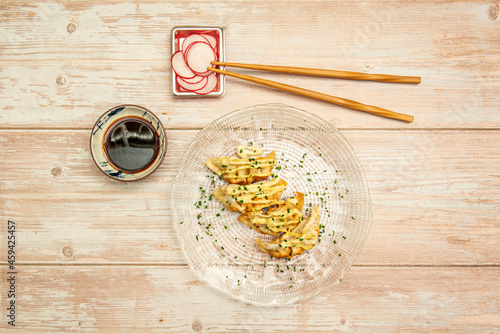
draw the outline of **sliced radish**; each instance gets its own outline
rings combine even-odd
[[[208,39],[207,39],[203,36],[200,34],[192,34],[194,35],[190,35],[184,39],[183,43],[181,48],[184,53],[186,53],[187,49],[192,43],[197,42],[202,42],[209,43]]]
[[[191,78],[181,78],[183,82],[190,83],[192,84],[197,83],[203,80],[205,76],[197,75],[195,77]]]
[[[216,50],[217,43],[217,39],[213,36],[208,34],[201,34],[201,36],[205,38],[209,43],[214,50]]]
[[[174,53],[171,58],[171,63],[177,85],[178,92],[194,92],[201,95],[205,95],[210,93],[217,89],[220,75],[206,69],[212,66],[210,61],[218,60],[218,52],[217,48],[218,40],[210,33],[206,31],[200,31],[184,38],[182,45],[180,45],[180,50]]]
[[[176,51],[172,56],[171,60],[171,64],[172,68],[177,75],[184,78],[193,78],[197,75],[189,68],[184,59],[183,53],[180,51]]]
[[[210,75],[206,77],[208,79],[206,84],[203,88],[193,91],[197,94],[204,95],[208,94],[212,92],[217,88],[218,84],[218,79],[214,72],[214,74],[212,75]]]
[[[193,42],[189,47],[184,56],[187,64],[192,71],[197,74],[203,73],[207,73],[207,68],[211,66],[211,61],[213,61],[217,58],[214,50],[208,43],[204,42]]]
[[[207,72],[199,73],[197,73],[197,76],[208,76],[214,73],[215,72],[213,72],[209,70],[205,71]]]
[[[186,49],[184,49],[182,50],[184,59],[187,65],[187,55],[189,51],[190,47],[195,43],[190,43],[192,44],[187,45]]]
[[[206,77],[202,77],[202,79],[200,82],[194,83],[189,83],[183,80],[181,77],[177,76],[176,79],[177,82],[179,86],[189,91],[194,91],[199,90],[205,87],[208,82],[208,78]]]

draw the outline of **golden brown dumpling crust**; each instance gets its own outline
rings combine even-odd
[[[291,258],[296,255],[302,254],[306,250],[312,249],[317,243],[319,236],[319,207],[314,207],[310,216],[307,220],[303,220],[299,225],[290,232],[286,232],[272,240],[271,242],[264,242],[260,239],[257,239],[257,246],[264,252],[276,258],[282,258],[284,257]]]
[[[205,162],[205,165],[227,182],[233,184],[248,185],[254,182],[265,180],[272,175],[272,171],[276,164],[276,155],[274,151],[266,156],[244,158],[240,159],[235,157],[212,157]]]
[[[232,185],[220,186],[213,191],[213,195],[221,202],[222,202],[229,211],[238,212],[242,213],[256,211],[260,211],[265,208],[275,205],[281,204],[280,198],[283,192],[286,188],[287,182],[280,178],[276,178],[269,181],[264,181],[248,185]]]
[[[247,212],[239,216],[238,220],[248,226],[260,233],[275,236],[282,232],[292,231],[303,219],[302,210],[304,202],[304,193],[297,192],[294,197],[290,197],[284,204],[269,208],[267,212],[257,211]]]

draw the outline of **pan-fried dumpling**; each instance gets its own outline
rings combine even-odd
[[[296,255],[302,254],[306,250],[312,249],[317,243],[319,236],[319,207],[314,207],[309,218],[300,222],[298,226],[289,232],[286,232],[272,240],[271,242],[264,242],[260,239],[257,239],[257,246],[264,252],[276,258],[291,258]]]
[[[213,191],[213,195],[221,202],[225,205],[228,210],[242,213],[255,211],[259,211],[267,207],[283,203],[280,198],[287,185],[287,182],[280,178],[276,178],[269,181],[265,181],[247,185],[232,185],[220,186]]]
[[[236,184],[248,185],[252,183],[264,180],[272,175],[272,171],[276,163],[276,155],[274,151],[266,156],[262,156],[262,149],[250,146],[238,146],[238,155],[243,158],[229,157],[212,157],[205,162],[206,166],[218,175],[224,180],[229,183]],[[255,154],[250,155],[247,151],[250,151]]]
[[[282,232],[292,231],[303,219],[302,210],[304,202],[304,193],[296,192],[295,196],[288,199],[285,204],[282,204],[268,209],[267,212],[257,211],[247,212],[239,216],[238,220],[248,226],[260,233],[275,236]]]

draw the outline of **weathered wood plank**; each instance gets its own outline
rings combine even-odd
[[[391,332],[424,333],[438,332],[461,333],[495,333],[500,325],[498,306],[500,268],[353,268],[340,285],[300,304],[282,308],[263,308],[232,300],[201,282],[185,266],[19,266],[16,283],[19,293],[16,298],[17,311],[16,329],[35,331],[135,331],[143,333],[167,330],[177,332],[311,332]],[[5,311],[7,301],[3,299],[1,305]],[[6,322],[2,320],[0,327],[7,328]],[[7,288],[5,283],[2,288],[4,296]],[[2,281],[5,282],[5,266]]]
[[[111,106],[124,103],[139,103],[159,113],[168,128],[199,128],[225,113],[252,105],[273,102],[283,102],[318,114],[339,127],[350,128],[425,128],[498,128],[500,124],[498,90],[499,86],[500,38],[498,19],[493,15],[499,6],[490,1],[451,2],[414,1],[410,4],[387,0],[356,3],[309,1],[294,2],[266,1],[171,3],[148,1],[135,4],[115,2],[46,2],[24,3],[3,1],[0,13],[2,21],[0,57],[3,63],[0,72],[1,97],[0,127],[44,127],[89,128],[98,115]],[[233,61],[276,64],[422,76],[424,81],[418,86],[355,82],[253,72],[259,76],[414,115],[415,123],[408,125],[239,81],[228,78],[227,95],[217,99],[174,99],[171,94],[169,66],[170,42],[169,32],[172,27],[185,24],[204,25],[211,24],[222,25],[226,30],[226,58]],[[437,21],[435,13],[443,13]]]
[[[174,232],[170,203],[170,184],[177,173],[180,157],[197,131],[168,131],[169,145],[166,159],[157,172],[142,182],[124,184],[107,178],[97,168],[91,159],[88,144],[90,131],[80,130],[5,130],[0,132],[0,159],[2,166],[0,185],[0,212],[2,217],[16,220],[18,225],[19,261],[26,263],[185,263]],[[351,130],[343,132],[353,147],[365,171],[373,203],[373,223],[368,240],[356,261],[357,265],[388,265],[392,264],[415,265],[500,265],[500,253],[497,246],[499,238],[500,171],[500,131],[367,131]]]
[[[499,1],[370,0],[361,2],[305,1],[142,1],[131,3],[119,1],[23,1],[5,0],[0,3],[0,197],[1,270],[0,331],[9,329],[5,315],[7,306],[6,219],[17,221],[16,328],[21,332],[83,331],[188,332],[414,332],[491,333],[500,329],[499,295],[500,235],[500,116],[498,112],[500,80],[500,36]],[[369,238],[351,270],[340,285],[303,304],[281,309],[260,308],[235,301],[203,284],[188,270],[173,228],[174,221],[170,205],[170,185],[177,172],[181,156],[198,129],[225,113],[257,104],[282,102],[317,114],[343,130],[363,166],[372,196],[374,218]],[[344,81],[235,70],[415,115],[415,123],[407,124],[368,115],[228,78],[226,96],[215,99],[176,99],[171,95],[169,64],[171,27],[183,24],[224,26],[226,33],[226,59],[233,61],[423,76],[420,86]],[[168,157],[156,174],[141,182],[126,184],[110,180],[97,170],[90,156],[88,141],[92,124],[107,108],[124,103],[140,104],[157,113],[169,131]]]
[[[421,128],[425,127],[448,128],[491,128],[500,127],[500,117],[496,108],[500,102],[497,92],[500,87],[500,73],[493,69],[487,77],[481,72],[473,74],[461,73],[429,73],[426,82],[416,86],[338,81],[323,78],[289,77],[277,74],[258,74],[262,77],[383,107],[392,110],[415,115],[414,123],[406,124],[357,111],[236,80],[227,78],[227,94],[221,98],[175,98],[171,93],[169,66],[167,62],[125,62],[116,64],[106,63],[61,64],[11,65],[0,68],[0,87],[4,88],[0,100],[0,128],[91,128],[100,115],[113,106],[125,103],[142,105],[156,113],[167,128],[189,128],[196,129],[229,112],[258,104],[283,102],[318,115],[338,127],[383,128]]]
[[[494,11],[495,1],[449,1],[437,3],[429,0],[421,0],[403,4],[394,0],[339,3],[318,1],[297,1],[292,4],[282,1],[240,1],[236,3],[220,1],[175,2],[145,1],[136,4],[113,1],[90,1],[76,3],[72,1],[46,1],[26,2],[2,1],[1,15],[4,26],[2,57],[8,60],[36,60],[40,59],[67,60],[163,60],[168,58],[170,29],[177,25],[222,25],[227,31],[227,51],[231,56],[245,61],[265,59],[282,62],[292,58],[301,64],[327,59],[327,64],[352,63],[369,55],[374,59],[393,58],[407,64],[420,63],[426,58],[432,58],[444,64],[462,58],[495,56],[495,50],[486,46],[498,47],[498,26]],[[481,64],[474,59],[471,65],[484,69],[487,64]],[[463,64],[453,62],[454,68],[463,70]],[[436,18],[436,11],[447,14]]]

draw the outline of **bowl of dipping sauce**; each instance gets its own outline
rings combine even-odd
[[[134,181],[142,179],[152,174],[161,164],[165,156],[167,144],[167,138],[162,123],[153,113],[144,107],[133,105],[120,105],[106,111],[96,122],[91,133],[90,144],[93,159],[99,169],[106,175],[116,180],[125,181]]]

